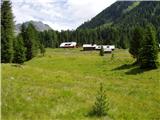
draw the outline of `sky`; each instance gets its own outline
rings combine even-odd
[[[107,7],[114,3],[117,0],[11,0],[12,2],[12,6],[13,12],[15,19],[14,19],[17,25],[17,23],[22,23],[30,20],[41,21],[46,24],[47,24],[52,28],[55,30],[65,30],[69,29],[70,30],[75,29],[84,22],[89,20],[95,16]]]

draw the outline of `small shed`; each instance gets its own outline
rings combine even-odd
[[[64,42],[60,44],[60,48],[75,48],[77,44],[76,42]]]

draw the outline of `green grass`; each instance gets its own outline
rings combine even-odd
[[[114,51],[114,59],[110,59],[112,55],[108,54],[103,57],[99,56],[99,52],[88,52],[80,51],[80,49],[47,49],[47,54],[43,57],[39,56],[27,62],[21,67],[17,67],[12,64],[2,64],[2,120],[107,120],[111,119],[116,120],[160,120],[160,69],[145,71],[140,70],[136,67],[130,65],[135,61],[130,55],[127,50],[118,50]],[[87,116],[95,100],[95,96],[101,82],[102,81],[107,92],[106,93],[110,103],[110,109],[107,117],[101,118]]]

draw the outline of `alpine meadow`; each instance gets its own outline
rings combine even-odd
[[[81,4],[77,1],[68,0],[64,1],[52,0],[33,2],[9,0],[11,1],[2,0],[1,5],[1,119],[4,120],[160,120],[160,21],[160,1],[115,1],[99,13],[97,13],[87,21],[84,19],[82,23],[77,28],[64,30],[65,29],[58,30],[51,25],[67,27],[64,25],[72,26],[77,23],[80,16],[76,17],[76,10],[79,10],[78,5],[86,7],[90,0],[82,0]],[[49,14],[52,10],[52,15],[48,16],[41,14],[42,12]],[[88,10],[88,13],[80,17],[84,18],[91,13]],[[98,6],[97,0],[90,1]],[[99,8],[90,3],[90,7]],[[74,11],[70,14],[73,6]],[[59,10],[59,14],[57,11],[53,12],[53,10]],[[48,7],[46,12],[44,7]],[[87,8],[83,9],[87,12]],[[16,10],[23,10],[19,12]],[[49,21],[51,19],[54,21]],[[103,0],[98,1],[102,2]]]

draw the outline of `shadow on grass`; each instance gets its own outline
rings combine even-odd
[[[130,64],[126,64],[122,65],[116,68],[112,69],[113,70],[120,70],[129,69],[135,66],[136,65]]]
[[[89,113],[84,115],[85,117],[97,119],[101,119],[110,120],[114,120],[111,118],[107,115],[103,116],[99,116],[93,115],[93,114],[89,112]]]
[[[126,72],[125,73],[125,74],[130,75],[134,75],[143,73],[143,72],[147,70],[140,69],[137,65],[137,67],[130,70]]]
[[[130,70],[126,72],[125,73],[125,74],[130,75],[134,75],[143,73],[154,69],[141,69],[141,68],[137,66],[137,67]]]
[[[141,69],[137,64],[133,63],[134,64],[125,64],[111,70],[121,70],[130,69],[126,72],[125,73],[125,74],[130,75],[134,75],[143,73],[152,69]]]

